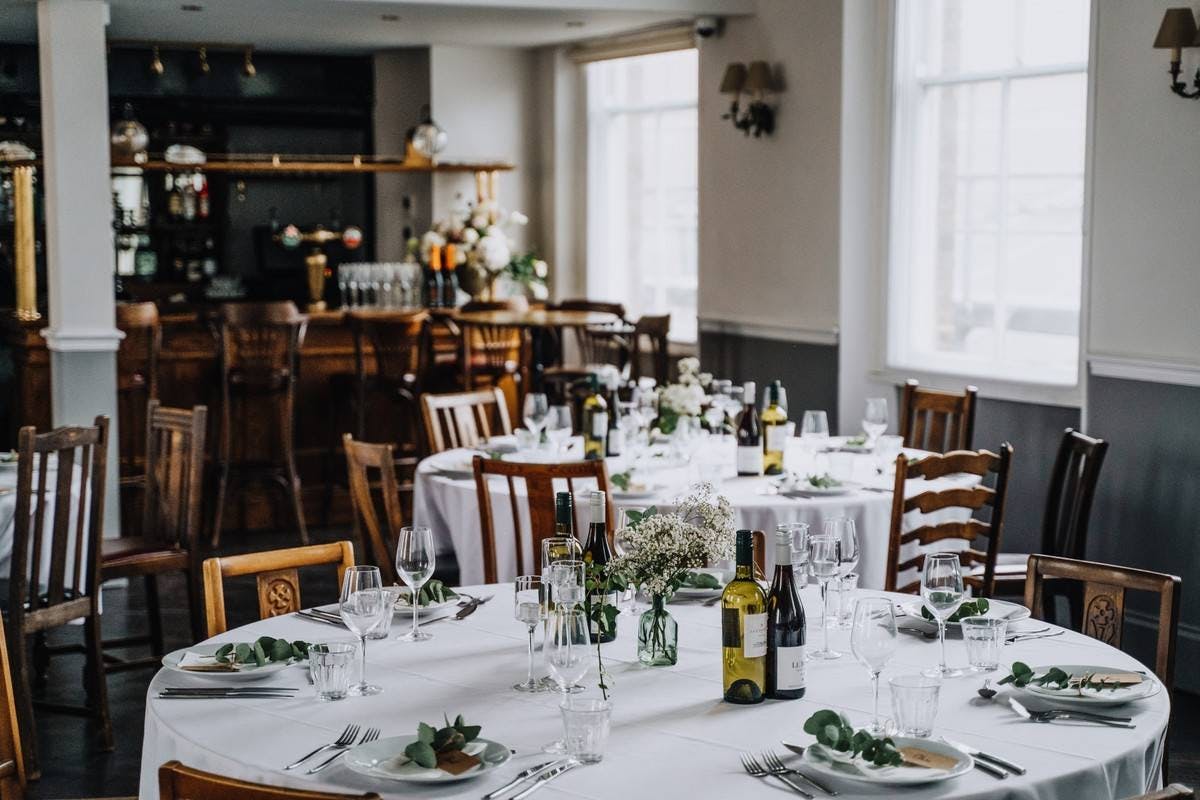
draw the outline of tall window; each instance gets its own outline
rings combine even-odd
[[[1089,0],[902,0],[897,4],[890,243],[888,364],[892,367],[1069,386],[1076,384],[1078,365]]]
[[[589,297],[624,302],[631,319],[646,314],[671,314],[671,339],[695,342],[697,331],[697,219],[698,57],[695,49],[593,62],[587,65],[588,127],[588,207],[587,284]]]

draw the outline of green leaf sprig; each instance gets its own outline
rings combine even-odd
[[[611,474],[609,479],[616,487],[622,491],[628,491],[631,483],[632,473],[631,469]]]
[[[704,572],[694,572],[690,571],[684,573],[680,587],[699,589],[708,589],[712,590],[721,589],[723,585],[718,578],[710,573]]]
[[[466,724],[460,713],[452,724],[444,715],[445,726],[436,730],[432,725],[422,722],[418,723],[417,740],[405,747],[405,755],[419,765],[430,770],[437,767],[439,754],[463,749],[466,744],[476,739],[481,731],[481,726]]]
[[[424,607],[433,604],[438,604],[456,599],[460,596],[440,580],[432,579],[422,586],[418,595],[418,606]]]
[[[835,488],[841,485],[841,481],[837,480],[827,473],[819,475],[808,475],[805,480],[808,485],[814,488],[823,489]]]
[[[984,615],[990,609],[990,602],[985,598],[978,598],[974,600],[964,601],[954,613],[947,619],[947,623],[951,623],[958,622],[967,617]],[[923,604],[920,609],[922,618],[932,622],[936,622],[935,618]]]
[[[865,730],[854,731],[846,717],[833,710],[825,709],[815,713],[804,722],[804,731],[816,737],[818,743],[832,750],[860,758],[877,767],[902,765],[904,759],[895,747],[894,742],[890,737],[875,737]]]
[[[228,643],[221,646],[214,654],[214,658],[219,662],[231,665],[250,664],[260,667],[272,662],[283,662],[307,658],[309,643],[302,641],[289,641],[268,636],[264,636],[251,643]]]
[[[1051,667],[1043,674],[1037,675],[1032,668],[1022,662],[1013,662],[1010,674],[998,681],[999,684],[1012,684],[1016,687],[1021,688],[1032,685],[1055,689],[1065,689],[1071,687],[1082,689],[1107,690],[1115,691],[1126,685],[1118,681],[1094,680],[1092,677],[1094,673],[1083,675],[1076,679],[1059,667]]]

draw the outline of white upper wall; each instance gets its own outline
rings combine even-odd
[[[702,330],[717,324],[729,329],[808,341],[833,341],[838,319],[838,298],[842,3],[837,0],[760,0],[756,17],[728,19],[724,34],[700,44],[699,311]],[[781,70],[785,87],[778,99],[777,131],[771,137],[747,138],[720,116],[728,110],[729,97],[716,92],[727,62],[766,60]]]

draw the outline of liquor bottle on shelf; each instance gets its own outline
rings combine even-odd
[[[763,447],[755,394],[755,383],[751,381],[744,382],[743,410],[739,420],[736,436],[737,442],[736,460],[737,474],[741,476],[757,476],[763,473]]]
[[[143,231],[138,236],[138,244],[135,256],[135,272],[137,277],[144,281],[152,281],[157,273],[157,252],[153,249],[150,235]]]
[[[196,214],[198,219],[205,220],[209,218],[211,211],[211,201],[207,177],[201,172],[196,172],[196,182],[198,185],[198,190],[196,194]]]
[[[168,172],[165,176],[165,186],[167,214],[172,221],[176,221],[181,217],[182,211],[182,195],[179,190],[177,183],[178,176]]]
[[[426,275],[425,305],[431,309],[441,307],[443,284],[441,272],[442,262],[442,251],[440,246],[436,245],[431,247],[429,259],[429,268]]]
[[[618,457],[622,455],[624,441],[623,432],[620,427],[620,408],[619,395],[620,375],[614,370],[609,372],[607,382],[609,407],[606,451],[607,457]]]
[[[763,467],[765,475],[781,475],[784,470],[784,455],[787,443],[786,428],[788,416],[780,380],[774,380],[767,388],[766,405],[761,415],[763,450]]]
[[[183,220],[191,222],[195,220],[197,215],[197,200],[193,174],[189,173],[178,177],[176,182],[177,186],[182,182],[182,186],[180,192],[181,215]]]
[[[608,425],[609,421],[608,404],[601,393],[597,376],[593,373],[590,377],[590,394],[583,400],[582,427],[585,460],[596,460],[605,458],[607,447]]]
[[[188,243],[186,265],[186,280],[190,283],[197,283],[201,281],[203,277],[203,259],[202,246],[196,239]]]
[[[205,278],[210,278],[216,275],[218,271],[218,263],[216,253],[214,240],[212,236],[206,238],[204,245],[204,253],[202,263],[202,272]]]
[[[796,588],[793,572],[791,531],[780,531],[776,533],[775,570],[768,600],[766,696],[775,699],[797,699],[805,695],[805,659],[806,625],[805,613]]]
[[[736,535],[736,575],[724,589],[721,600],[722,656],[722,675],[725,701],[736,704],[756,704],[762,702],[765,695],[767,651],[767,597],[753,576],[753,539],[750,530],[739,530]]]
[[[589,495],[589,501],[591,520],[589,527],[587,540],[583,548],[583,557],[589,576],[600,574],[612,558],[607,536],[605,492],[592,490]],[[597,605],[603,603],[615,608],[617,600],[616,591],[603,593],[597,592],[589,593],[585,598],[585,612],[590,620],[592,641],[603,644],[613,641],[617,634],[615,617],[603,625],[592,617],[592,609]]]
[[[459,283],[456,271],[457,265],[457,247],[452,243],[448,243],[443,250],[443,258],[444,264],[442,272],[443,285],[441,306],[452,309],[457,306],[457,298]]]

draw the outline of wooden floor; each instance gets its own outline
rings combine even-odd
[[[33,800],[136,795],[138,787],[146,689],[154,670],[110,674],[109,692],[117,749],[108,755],[95,750],[95,734],[85,720],[39,711],[37,721],[44,777],[30,788]],[[1171,780],[1200,787],[1200,696],[1176,693],[1170,747]],[[127,588],[111,588],[104,592],[104,626],[106,638],[144,631],[142,588],[139,582]],[[52,669],[47,698],[79,703],[83,695],[81,685],[82,656],[57,657]],[[181,582],[172,582],[163,589],[168,647],[185,646],[188,624]],[[301,576],[305,605],[336,601],[337,589],[332,570],[315,569]],[[256,602],[253,583],[228,583],[227,602],[231,627],[251,621]],[[253,538],[239,541],[231,535],[221,549],[228,552],[269,549],[294,545],[294,539],[280,535],[256,534]],[[81,635],[78,627],[59,633],[55,641],[68,641]],[[317,533],[314,538],[325,542],[338,537]],[[443,580],[454,581],[454,574],[439,575]]]

